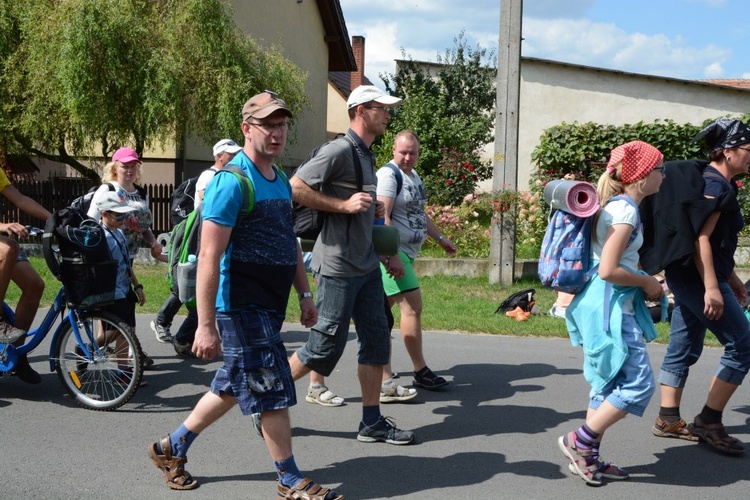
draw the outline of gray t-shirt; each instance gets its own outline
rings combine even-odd
[[[399,249],[413,259],[417,257],[427,236],[427,225],[425,209],[427,197],[423,184],[416,171],[412,170],[409,175],[401,171],[403,182],[401,191],[396,196],[397,186],[396,173],[389,167],[381,167],[377,172],[378,183],[377,188],[378,197],[387,197],[394,198],[394,202],[391,217],[391,224],[399,230],[400,238],[400,244]]]
[[[374,202],[368,211],[352,215],[340,213],[327,213],[326,221],[313,249],[311,268],[314,272],[325,276],[340,277],[352,277],[363,276],[377,269],[379,264],[372,242],[372,229],[374,221],[375,205]],[[349,199],[356,191],[356,174],[350,145],[353,140],[358,152],[363,174],[363,190],[375,197],[377,181],[372,153],[351,129],[345,137],[337,139],[321,147],[316,156],[298,169],[295,176],[313,189],[320,190],[325,194],[342,199]]]

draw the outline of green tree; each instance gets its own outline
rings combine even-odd
[[[496,63],[493,52],[480,47],[471,48],[461,32],[454,40],[454,47],[445,51],[445,56],[438,55],[433,74],[422,63],[408,59],[403,51],[404,61],[396,74],[380,75],[388,92],[405,99],[403,104],[397,108],[387,132],[374,147],[380,164],[387,162],[392,156],[391,148],[395,134],[402,129],[412,129],[420,137],[421,147],[419,169],[432,203],[447,204],[459,204],[463,197],[473,191],[476,181],[490,178],[492,173],[490,163],[479,161],[482,150],[493,138],[492,133],[494,124]],[[456,182],[456,172],[462,169],[466,171],[458,174],[458,180],[466,182]]]
[[[283,57],[279,48],[265,49],[240,31],[225,3],[219,0],[0,0],[0,28],[0,86],[4,104],[0,111],[0,153],[24,153],[66,163],[90,179],[99,179],[96,172],[80,161],[105,157],[122,144],[133,144],[140,155],[146,147],[173,143],[180,147],[186,129],[209,144],[220,137],[237,137],[238,111],[248,96],[269,88],[281,93],[295,115],[308,103],[304,91],[305,73]],[[5,26],[14,28],[7,36]]]

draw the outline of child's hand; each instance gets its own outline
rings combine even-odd
[[[138,288],[136,291],[139,300],[138,303],[141,307],[142,306],[144,305],[146,300],[145,293],[143,289],[144,288]]]
[[[663,287],[655,277],[648,276],[646,285],[643,286],[644,294],[647,300],[657,302],[659,301],[664,293]]]

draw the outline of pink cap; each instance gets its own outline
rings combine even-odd
[[[118,161],[121,163],[130,163],[136,161],[142,163],[137,153],[132,148],[124,147],[119,149],[114,153],[112,157],[112,161]]]

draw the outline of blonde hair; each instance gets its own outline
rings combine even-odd
[[[122,163],[118,161],[113,161],[105,165],[102,177],[102,183],[113,182],[111,181],[117,182],[117,177],[116,172],[117,166],[122,165]],[[142,170],[142,164],[138,163],[135,182],[136,184],[140,181]]]
[[[597,192],[600,207],[593,219],[593,227],[594,239],[596,239],[596,225],[600,215],[605,205],[615,196],[625,194],[625,186],[632,186],[640,193],[642,193],[648,179],[648,176],[628,184],[621,182],[622,168],[622,162],[619,162],[612,166],[615,172],[610,172],[609,170],[605,170],[600,177],[597,184]]]

